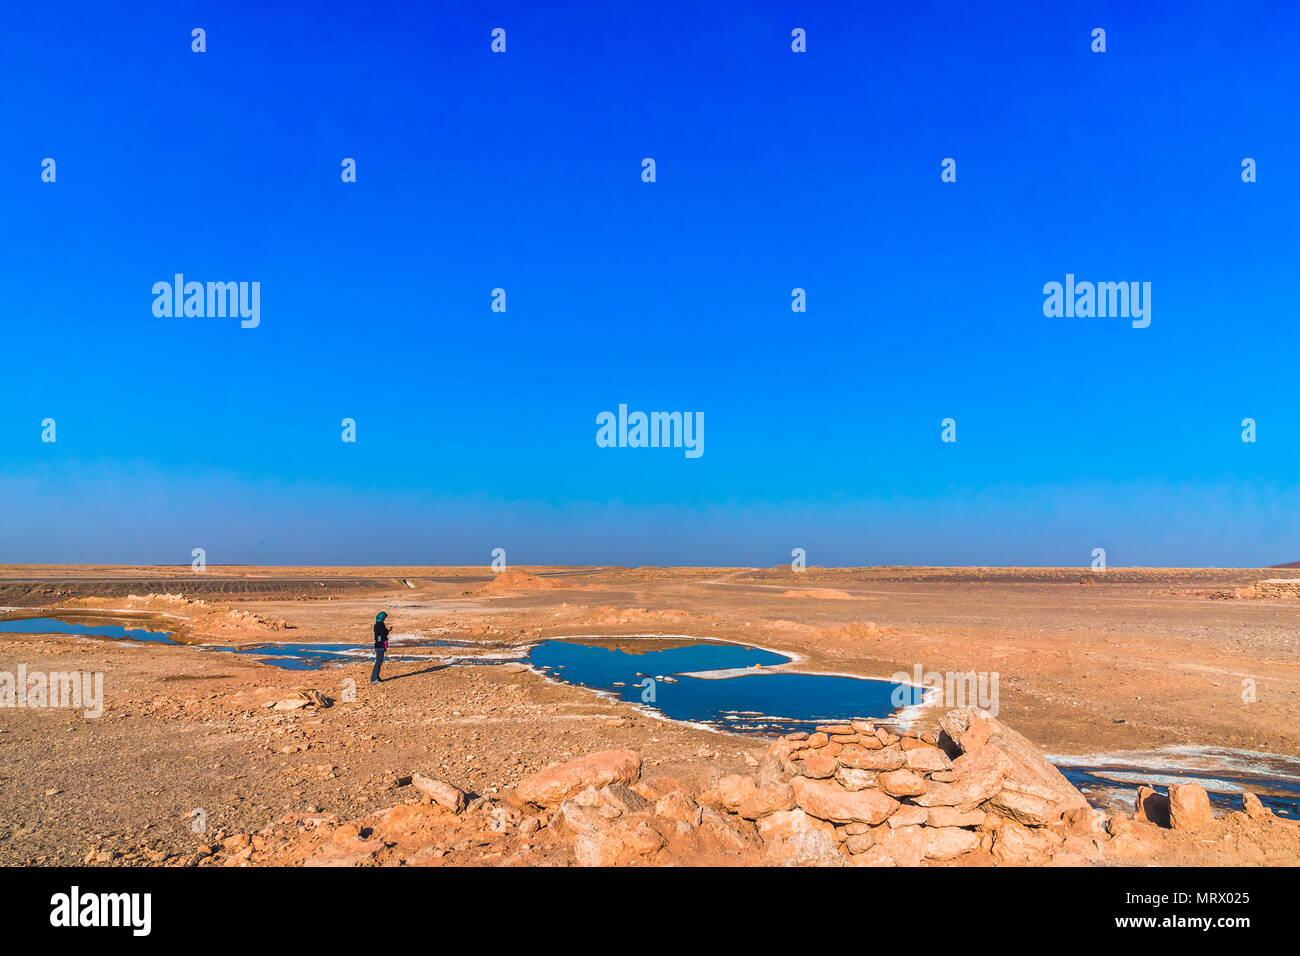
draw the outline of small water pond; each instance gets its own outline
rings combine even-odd
[[[766,674],[762,669],[789,662],[787,657],[752,646],[692,639],[629,638],[611,639],[582,638],[544,641],[535,646],[528,659],[531,664],[557,679],[610,693],[624,700],[652,707],[671,719],[697,723],[740,734],[770,736],[857,717],[884,719],[901,708],[918,702],[919,689],[886,681],[840,676],[775,672]]]
[[[131,628],[118,624],[106,624],[86,623],[42,617],[0,621],[0,634],[71,634],[174,644],[179,643],[172,639],[173,632],[150,631],[142,628]]]

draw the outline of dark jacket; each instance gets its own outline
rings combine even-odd
[[[380,647],[387,648],[388,635],[392,630],[382,621],[376,621],[374,627],[374,643],[375,647]]]

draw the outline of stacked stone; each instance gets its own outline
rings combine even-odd
[[[748,776],[732,775],[719,780],[715,797],[723,808],[757,824],[769,862],[796,864],[918,865],[925,861],[993,862],[1007,863],[1086,862],[1096,859],[1101,848],[1091,832],[1099,826],[1082,795],[1020,735],[970,709],[949,712],[941,721],[942,733],[894,732],[865,720],[817,727],[814,733],[793,733],[780,738],[770,750],[785,779],[760,784]]]
[[[572,835],[578,863],[600,865],[653,862],[712,849],[754,862],[794,865],[918,865],[922,863],[1084,864],[1100,858],[1101,822],[1081,795],[1022,735],[973,709],[953,710],[940,719],[941,733],[894,732],[861,719],[779,737],[753,776],[729,773],[696,797],[680,789],[661,792],[639,780],[640,756],[632,751],[605,752],[554,765],[521,781],[512,797],[523,807],[535,807],[538,824]]]
[[[1268,579],[1257,582],[1254,587],[1256,596],[1270,598],[1300,598],[1300,579]]]

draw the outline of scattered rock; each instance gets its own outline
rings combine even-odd
[[[624,784],[620,783],[613,783],[602,788],[599,793],[602,803],[607,806],[613,806],[626,813],[635,813],[650,809],[652,805],[650,801]]]
[[[655,805],[655,814],[673,821],[686,823],[694,827],[699,827],[702,817],[702,811],[698,804],[687,794],[679,789],[665,795],[658,800]]]
[[[466,809],[467,798],[465,793],[453,785],[421,773],[413,773],[410,778],[413,786],[431,800],[435,804],[458,814]]]
[[[1168,801],[1170,826],[1176,830],[1196,830],[1213,823],[1214,818],[1207,792],[1199,784],[1176,784],[1169,787]]]
[[[1253,820],[1269,821],[1273,820],[1275,816],[1272,810],[1265,806],[1257,795],[1251,792],[1244,792],[1243,797],[1243,812]]]
[[[644,858],[654,853],[664,846],[665,841],[662,835],[652,828],[646,819],[621,818],[607,825],[585,828],[575,836],[574,851],[578,866],[617,866],[643,862]]]
[[[641,764],[640,755],[630,750],[600,752],[566,762],[554,764],[525,778],[518,784],[516,792],[521,800],[543,806],[556,806],[570,795],[588,787],[601,787],[614,783],[633,784],[639,779]]]

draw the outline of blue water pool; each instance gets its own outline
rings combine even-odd
[[[752,646],[690,639],[632,638],[628,639],[564,639],[538,643],[529,656],[530,663],[559,680],[612,693],[624,700],[655,708],[671,719],[701,723],[740,734],[770,736],[857,717],[880,719],[918,701],[916,689],[885,681],[826,675],[763,672],[757,668],[787,663],[790,658]],[[693,676],[709,671],[728,671],[728,676]]]
[[[51,618],[40,617],[0,621],[0,633],[23,634],[73,634],[174,644],[179,642],[172,640],[172,632],[156,632],[138,628],[129,628],[122,625],[110,624],[86,624]]]

